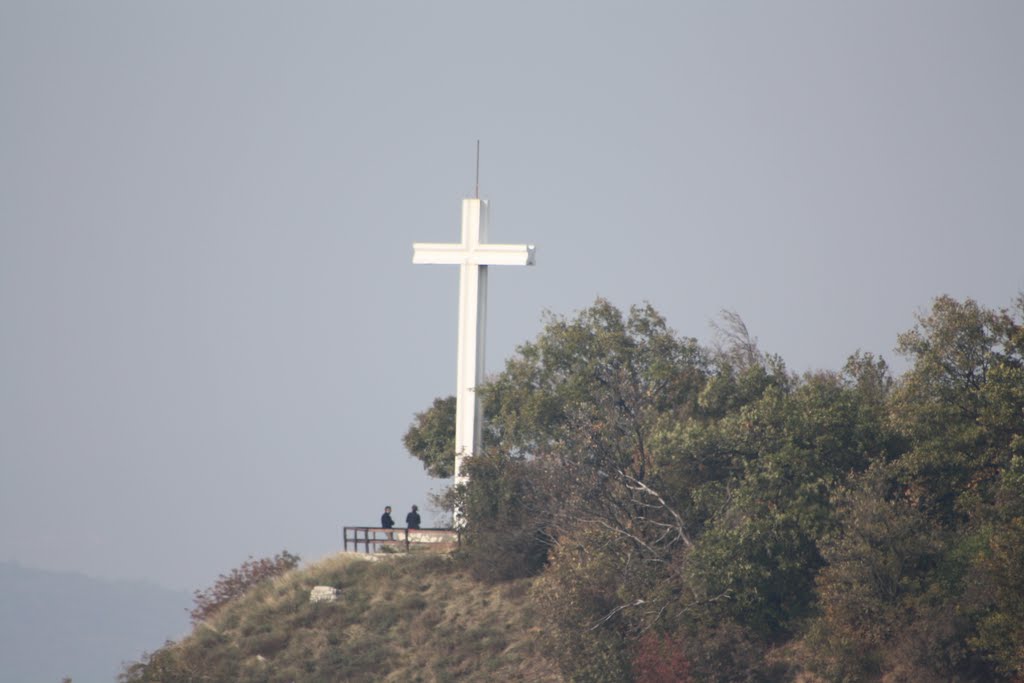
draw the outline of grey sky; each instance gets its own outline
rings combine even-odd
[[[461,198],[473,192],[474,141],[482,139],[482,195],[491,200],[493,241],[538,244],[538,266],[492,272],[487,367],[496,371],[517,344],[537,334],[543,309],[570,314],[603,295],[622,306],[649,300],[681,334],[709,339],[708,321],[723,307],[739,311],[765,350],[781,354],[792,369],[837,368],[858,347],[893,358],[894,339],[937,294],[972,297],[991,307],[1006,306],[1024,286],[1024,9],[1020,2],[694,3],[6,2],[0,3],[0,554],[0,559],[106,577],[150,578],[172,588],[200,588],[245,559],[286,549],[312,559],[339,548],[342,524],[373,523],[385,503],[402,513],[438,487],[403,450],[399,439],[415,413],[454,389],[457,269],[411,265],[411,242],[456,240]]]

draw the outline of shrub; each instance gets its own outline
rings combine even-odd
[[[633,653],[632,666],[634,678],[637,683],[686,683],[692,680],[690,673],[690,664],[685,655],[681,646],[666,635],[648,631],[639,639]]]
[[[255,585],[281,575],[297,567],[301,558],[285,550],[273,557],[255,560],[251,557],[239,567],[234,569],[228,574],[221,574],[213,586],[202,591],[197,590],[194,594],[194,608],[189,612],[193,624],[197,624],[209,618],[227,603],[243,594]]]

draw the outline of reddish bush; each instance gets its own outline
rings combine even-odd
[[[194,607],[190,612],[191,621],[196,624],[210,617],[226,603],[238,597],[257,584],[283,574],[299,565],[300,557],[285,550],[272,558],[262,558],[256,561],[251,557],[239,567],[226,574],[221,574],[213,586],[203,591],[194,591]]]
[[[684,654],[680,643],[665,635],[648,631],[638,642],[635,649],[632,663],[634,679],[637,683],[687,683],[692,680],[690,674],[690,664]]]

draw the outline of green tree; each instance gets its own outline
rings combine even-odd
[[[1024,674],[1024,457],[1015,456],[1008,467],[1001,474],[997,500],[990,518],[984,545],[975,558],[969,579],[968,605],[975,607],[977,620],[977,630],[969,642],[996,665],[997,670],[1005,676],[1020,679]]]
[[[675,334],[649,305],[621,312],[603,299],[570,319],[550,315],[540,336],[522,346],[501,372],[480,390],[488,418],[484,453],[470,459],[471,483],[453,494],[467,512],[466,556],[493,579],[539,572],[536,606],[550,628],[548,642],[573,680],[617,680],[654,675],[665,661],[684,661],[694,680],[777,680],[787,665],[811,668],[830,680],[990,680],[1024,675],[1021,649],[1024,492],[1024,296],[1009,310],[997,311],[942,296],[898,342],[913,367],[896,380],[880,358],[857,352],[840,371],[794,376],[779,357],[763,354],[737,315],[724,316],[717,347],[711,351]],[[411,452],[439,473],[451,462],[452,404],[440,400],[418,418],[406,438]]]
[[[715,603],[715,610],[753,629],[764,638],[773,639],[792,633],[813,610],[813,579],[824,564],[818,543],[836,524],[830,497],[855,472],[863,470],[886,442],[881,413],[875,405],[884,400],[885,368],[867,357],[851,358],[850,371],[860,369],[860,374],[815,373],[788,388],[768,385],[760,399],[717,421],[717,432],[725,438],[712,447],[739,455],[741,471],[726,485],[728,493],[702,533],[687,562],[690,581],[708,595],[728,594],[729,600]],[[684,454],[698,460],[706,456],[699,451]],[[699,450],[705,443],[694,443]]]
[[[429,409],[416,414],[413,422],[403,437],[403,443],[410,454],[419,459],[430,476],[441,478],[448,478],[454,475],[456,399],[453,395],[445,398],[436,398]]]
[[[457,506],[471,522],[462,532],[462,557],[466,559],[475,577],[490,581],[510,579],[533,575],[543,569],[551,542],[551,512],[557,505],[549,496],[557,488],[545,480],[551,475],[540,463],[518,458],[510,458],[501,453],[491,450],[466,459],[466,469],[472,485],[459,487],[454,493],[452,507]]]
[[[643,480],[654,458],[649,440],[662,419],[682,420],[692,410],[708,369],[705,353],[693,339],[679,338],[651,306],[632,307],[626,317],[606,300],[600,299],[572,319],[549,316],[544,330],[535,341],[523,344],[501,373],[482,390],[493,407],[492,426],[502,449],[511,454],[570,459],[613,470],[621,470]]]
[[[479,575],[499,578],[537,571],[549,559],[543,585],[573,585],[576,569],[566,562],[565,546],[582,547],[574,539],[614,538],[614,543],[588,546],[586,583],[576,585],[596,600],[574,607],[570,600],[580,592],[555,590],[538,604],[554,624],[551,643],[579,641],[579,622],[562,616],[592,617],[593,631],[586,633],[587,642],[619,643],[597,661],[568,646],[564,653],[583,668],[571,668],[577,678],[603,671],[614,681],[629,667],[629,649],[621,634],[632,634],[674,598],[660,579],[672,565],[670,558],[689,543],[683,519],[656,489],[659,432],[693,414],[710,367],[707,353],[693,340],[678,337],[651,306],[633,307],[626,314],[600,298],[591,307],[570,318],[549,315],[538,338],[519,347],[504,369],[479,390],[487,417],[484,453],[469,459],[470,483],[452,496],[466,513],[464,554]],[[441,437],[453,432],[450,405],[440,401],[418,417],[405,439],[411,453],[428,464],[428,470],[443,473],[428,453],[451,451]]]
[[[923,643],[914,628],[928,621],[921,616],[929,610],[925,595],[948,542],[943,530],[905,498],[886,465],[879,463],[871,471],[835,496],[840,526],[821,543],[827,565],[817,579],[821,616],[814,625],[809,639],[812,665],[830,680],[865,681],[897,669],[915,671],[926,679],[932,679],[945,662],[935,659],[930,665],[924,654],[937,643]]]
[[[892,422],[911,445],[897,465],[918,504],[952,527],[964,522],[978,502],[990,500],[1000,471],[1019,448],[1024,418],[1019,409],[1024,403],[1024,383],[1018,325],[1011,313],[990,311],[969,299],[961,303],[949,297],[939,297],[928,314],[919,316],[917,327],[899,337],[899,350],[913,360],[914,366],[903,376],[892,403]]]
[[[1020,530],[1023,525],[1019,503],[1022,481],[1015,472],[1024,434],[1024,380],[1020,324],[1021,300],[1016,311],[991,311],[973,302],[940,297],[912,330],[900,336],[900,350],[913,360],[914,365],[899,381],[887,406],[889,424],[896,430],[898,446],[866,474],[855,479],[848,491],[838,498],[839,528],[821,544],[827,565],[817,580],[820,616],[810,629],[808,661],[833,680],[861,680],[872,675],[894,680],[996,680],[1000,674],[1011,678],[1022,673],[1019,643],[1021,617]]]

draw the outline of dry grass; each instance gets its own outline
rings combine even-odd
[[[181,642],[153,655],[173,663],[180,674],[215,680],[260,681],[377,681],[439,683],[446,681],[562,681],[556,666],[540,654],[539,631],[533,627],[526,580],[492,585],[479,584],[447,557],[395,555],[373,562],[349,553],[333,556],[270,581],[230,604]],[[316,585],[330,585],[342,591],[335,602],[309,603],[309,591]],[[165,673],[163,678],[135,677],[131,681],[174,680]]]

